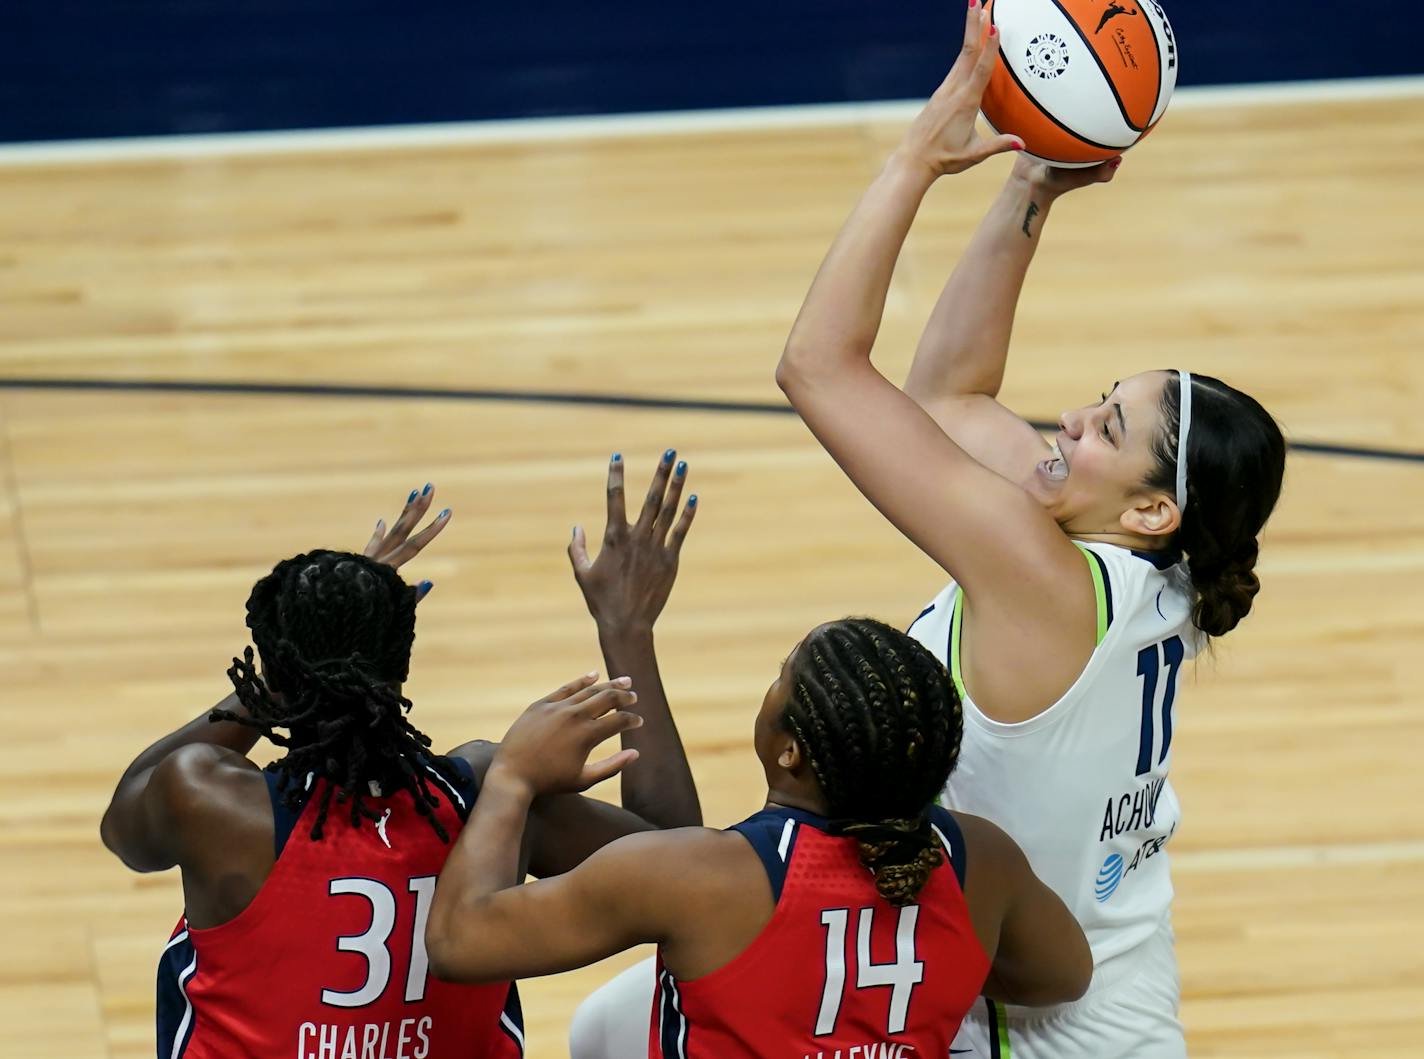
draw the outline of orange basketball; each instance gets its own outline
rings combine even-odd
[[[984,118],[995,131],[1020,136],[1030,154],[1052,165],[1075,167],[1091,165],[1121,154],[1148,134],[1165,112],[1177,80],[1177,52],[1173,32],[1161,5],[1153,0],[993,0],[989,12],[1001,38],[1000,55],[981,105]]]

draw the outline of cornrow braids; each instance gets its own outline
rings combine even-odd
[[[405,584],[393,568],[364,556],[348,552],[315,551],[284,560],[254,586],[247,604],[247,622],[266,676],[259,672],[252,646],[227,671],[248,716],[215,709],[210,719],[234,721],[254,728],[288,753],[267,768],[280,774],[285,804],[298,808],[310,773],[327,778],[310,837],[320,840],[332,803],[349,806],[352,826],[380,816],[365,800],[403,788],[443,842],[450,838],[432,810],[438,803],[420,766],[424,758],[437,768],[440,760],[429,755],[431,740],[405,718],[413,703],[398,691],[407,676],[414,635],[416,589]]]
[[[857,838],[861,861],[873,874],[880,895],[896,906],[912,903],[945,856],[930,825],[929,810],[957,762],[963,727],[961,703],[944,667],[924,647],[903,633],[872,619],[851,618],[819,627],[798,649],[790,675],[791,690],[781,722],[804,748],[833,819],[832,832]]]

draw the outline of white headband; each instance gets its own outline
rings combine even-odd
[[[1187,504],[1187,453],[1192,411],[1192,378],[1189,372],[1182,369],[1179,373],[1180,396],[1179,403],[1179,426],[1177,444],[1176,501],[1180,514],[1184,515]]]

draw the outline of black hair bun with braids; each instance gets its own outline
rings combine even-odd
[[[829,829],[830,833],[857,839],[861,862],[873,873],[878,893],[896,907],[912,903],[927,882],[931,872],[945,862],[945,856],[930,826],[928,813],[916,819],[890,820],[874,823],[834,822]]]

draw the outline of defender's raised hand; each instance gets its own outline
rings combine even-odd
[[[669,448],[660,460],[637,521],[630,526],[626,519],[624,491],[624,463],[617,453],[610,462],[607,489],[607,525],[598,558],[590,560],[583,528],[576,525],[568,550],[574,573],[591,613],[602,628],[627,629],[650,629],[665,606],[676,577],[681,549],[696,514],[698,497],[692,495],[678,512],[687,474],[687,462],[676,462],[676,452]]]
[[[396,522],[388,530],[384,519],[379,520],[362,553],[366,556],[397,569],[415,557],[449,524],[451,513],[449,508],[442,510],[431,523],[419,532],[412,534],[434,502],[434,486],[428,482],[422,489],[413,490]],[[418,584],[419,597],[423,598],[434,585],[426,579]]]
[[[596,685],[596,674],[589,674],[567,684],[527,708],[506,733],[492,761],[487,781],[520,784],[530,798],[551,794],[582,791],[615,775],[638,757],[637,749],[624,749],[598,762],[588,763],[588,756],[602,741],[643,725],[643,718],[625,709],[638,701],[626,677]]]

